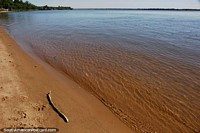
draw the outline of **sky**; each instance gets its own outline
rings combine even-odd
[[[30,2],[36,5],[41,6],[45,5],[54,6],[70,6],[73,8],[199,8],[200,10],[200,0],[27,0]]]

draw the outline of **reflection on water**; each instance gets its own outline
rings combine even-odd
[[[44,61],[48,63],[57,69],[63,71],[75,81],[97,97],[101,101],[124,122],[134,130],[140,132],[200,132],[200,33],[200,12],[154,11],[118,11],[100,10],[96,11],[88,10],[74,10],[72,11],[56,11],[9,13],[7,18],[0,16],[0,22],[22,47],[29,51],[31,50]]]

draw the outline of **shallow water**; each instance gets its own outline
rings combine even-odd
[[[60,71],[64,72],[80,85],[93,94],[134,131],[143,132],[200,132],[200,33],[200,12],[168,11],[164,11],[98,10],[75,10],[71,11],[49,11],[21,12],[4,14],[0,14],[0,22],[22,47],[28,52],[32,52],[44,61]]]

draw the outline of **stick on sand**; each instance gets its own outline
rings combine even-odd
[[[51,91],[47,94],[47,98],[49,103],[55,112],[67,123],[69,122],[69,119],[61,112],[56,108],[51,99]]]

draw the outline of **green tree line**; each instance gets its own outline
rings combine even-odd
[[[0,11],[2,9],[17,10],[33,10],[37,9],[37,6],[34,5],[28,2],[29,1],[24,2],[21,0],[0,0]]]

